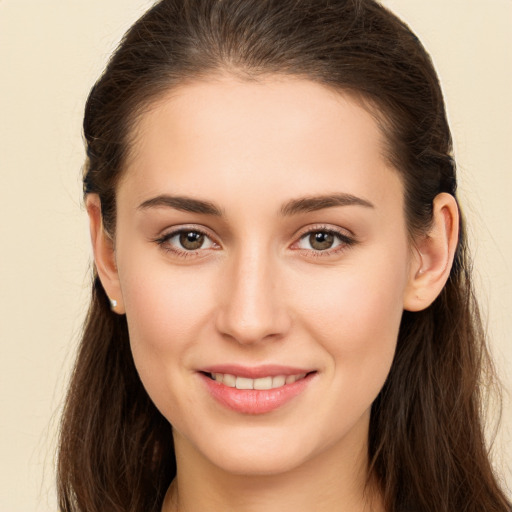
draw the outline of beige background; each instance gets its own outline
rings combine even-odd
[[[90,256],[85,214],[81,205],[79,172],[82,164],[81,117],[86,95],[123,32],[151,2],[141,0],[0,0],[0,271],[0,510],[8,512],[56,511],[53,478],[56,425],[88,294]],[[507,388],[512,390],[512,347],[509,334],[512,330],[512,157],[512,0],[388,0],[384,1],[411,25],[430,51],[442,79],[458,157],[462,198],[469,218],[481,296],[486,309],[494,353]],[[497,462],[512,487],[512,405],[507,395],[502,427],[494,452]]]

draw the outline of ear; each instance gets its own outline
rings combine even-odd
[[[437,297],[445,285],[450,273],[458,241],[459,229],[459,212],[456,200],[451,194],[441,193],[436,196],[433,203],[433,220],[431,228],[428,233],[419,237],[414,243],[408,283],[404,296],[404,309],[411,311],[420,311],[428,307]]]
[[[102,220],[101,209],[101,202],[98,194],[88,194],[86,198],[86,207],[89,218],[90,232],[96,269],[104,289],[110,300],[113,311],[119,314],[125,314],[124,306],[115,258],[114,243],[110,235],[105,231]]]

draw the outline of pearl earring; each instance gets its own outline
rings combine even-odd
[[[118,304],[117,301],[118,300],[113,299],[109,299],[110,301],[111,309],[112,309],[116,308]]]

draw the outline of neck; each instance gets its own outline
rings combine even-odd
[[[176,433],[175,441],[178,470],[177,477],[169,489],[162,512],[257,512],[281,512],[285,510],[314,510],[320,512],[384,512],[382,501],[376,485],[368,482],[366,446],[345,445],[340,447],[331,447],[297,468],[277,474],[261,475],[244,475],[228,473],[200,456],[189,443]]]

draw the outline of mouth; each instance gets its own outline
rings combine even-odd
[[[239,376],[227,373],[203,373],[212,380],[231,388],[235,388],[239,390],[268,390],[281,388],[286,385],[292,384],[303,379],[314,372],[308,372],[299,374],[267,376],[256,378],[251,378]]]
[[[241,414],[258,415],[265,414],[281,408],[295,400],[306,392],[313,384],[316,379],[317,371],[306,371],[302,369],[294,369],[283,367],[271,366],[255,368],[232,366],[219,367],[206,369],[198,372],[211,397],[222,406]]]

